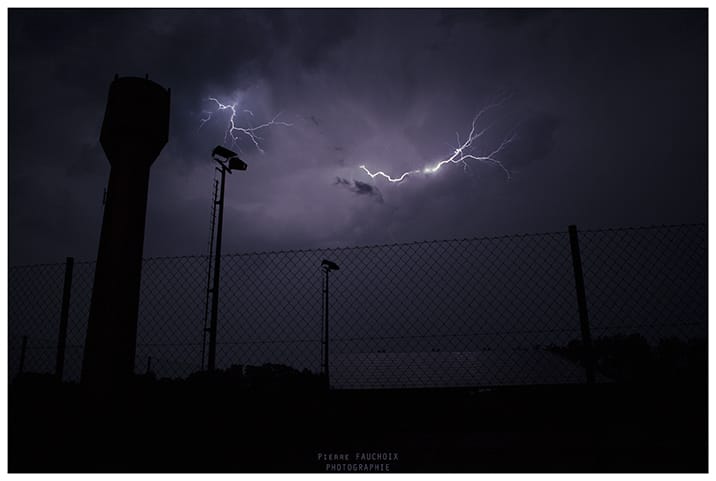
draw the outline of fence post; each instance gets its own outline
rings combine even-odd
[[[583,349],[583,363],[585,368],[587,383],[592,385],[595,379],[594,366],[594,359],[591,339],[585,290],[578,236],[576,225],[570,225],[568,228],[569,233],[577,298]]]
[[[70,301],[73,269],[74,261],[73,257],[66,257],[65,273],[62,302],[56,359],[55,374],[58,380],[62,381],[63,376],[66,342]]]
[[[21,350],[20,355],[19,374],[22,374],[24,371],[25,357],[26,353],[27,341],[27,337],[25,334],[22,338]]]

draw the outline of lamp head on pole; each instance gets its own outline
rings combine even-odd
[[[242,171],[247,170],[247,164],[237,156],[238,154],[220,145],[215,147],[212,153],[212,158],[219,163],[230,172],[233,170],[240,170]]]
[[[321,264],[321,265],[326,271],[339,270],[339,266],[335,263],[331,261],[324,259]]]

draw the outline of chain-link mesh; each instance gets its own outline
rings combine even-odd
[[[72,288],[69,314],[63,380],[79,381],[82,365],[82,360],[84,352],[84,345],[89,315],[92,291],[94,280],[95,262],[75,262],[73,270]]]
[[[207,257],[177,257],[167,258],[146,259],[143,265],[135,366],[136,372],[145,372],[148,367],[158,376],[181,377],[201,370],[201,359],[203,332],[203,325],[205,314]],[[227,287],[230,282],[226,273],[224,277]]]
[[[328,275],[329,313],[329,362],[331,386],[337,388],[432,387],[570,383],[585,382],[585,373],[575,349],[581,340],[570,239],[566,232],[347,248],[257,253],[222,256],[216,359],[216,368],[274,364],[319,373],[322,365],[323,302],[324,276]],[[706,343],[706,229],[705,225],[582,231],[579,236],[592,337],[603,368],[607,343],[638,339],[649,349],[661,349],[665,342]],[[146,259],[143,265],[135,371],[151,371],[159,377],[184,377],[206,366],[207,280],[209,264],[207,256]],[[54,369],[65,264],[12,267],[9,272],[10,374],[18,372],[22,337],[28,336],[23,370],[51,373]],[[79,380],[95,263],[76,263],[74,268],[64,380]],[[323,258],[337,263],[341,269],[326,274],[320,269]],[[597,382],[612,381],[614,369],[598,369]]]
[[[50,372],[54,371],[57,350],[58,332],[61,311],[65,266],[64,262],[56,264],[45,264],[8,268],[9,295],[8,300],[8,362],[10,377],[19,371],[22,363],[24,371],[37,372]],[[26,338],[24,361],[21,361],[23,338]]]
[[[569,249],[562,233],[497,238],[418,243],[362,249],[338,250],[330,253],[343,269],[333,275],[335,295],[331,303],[332,314],[332,383],[338,387],[405,387],[482,385],[567,382],[580,380],[580,370],[543,349],[549,342],[573,337],[576,332]]]
[[[584,231],[580,233],[580,240],[589,310],[590,327],[594,335],[639,333],[653,343],[665,338],[678,337],[685,339],[705,336],[707,267],[706,256],[707,242],[706,227],[702,225],[676,226]]]
[[[580,247],[582,255],[590,325],[596,360],[601,371],[618,380],[631,380],[650,374],[664,381],[666,376],[682,379],[701,376],[705,381],[707,346],[707,231],[705,225],[682,225],[620,229],[589,230],[580,233]]]

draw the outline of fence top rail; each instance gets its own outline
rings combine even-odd
[[[8,270],[12,270],[24,268],[30,268],[53,267],[57,267],[64,266],[66,262],[58,262],[56,263],[42,263],[30,264],[10,266],[9,265]]]
[[[508,234],[497,236],[467,237],[461,238],[425,240],[397,243],[371,244],[356,246],[344,246],[298,249],[272,250],[243,252],[223,254],[224,258],[267,255],[302,254],[321,252],[333,252],[376,249],[428,245],[446,243],[454,243],[484,241],[496,241],[500,240],[555,236],[566,234],[567,230],[562,231],[550,231],[534,233],[528,233]],[[597,233],[669,229],[706,227],[706,223],[686,223],[682,224],[671,224],[602,228],[578,229],[578,232],[587,233]],[[144,257],[143,262],[170,260],[208,259],[208,255],[198,255],[163,256]],[[9,266],[9,270],[44,267],[55,267],[64,266],[66,262],[44,263]],[[95,264],[94,259],[84,261],[74,261],[75,265],[86,265]]]
[[[331,252],[387,248],[404,247],[424,245],[481,241],[488,241],[534,237],[542,237],[558,235],[564,235],[566,231],[562,232],[549,232],[537,233],[513,234],[498,236],[462,238],[426,240],[397,243],[375,244],[356,246],[330,247],[303,249],[296,249],[269,251],[257,251],[241,253],[226,254],[221,257],[237,257],[258,255],[279,254],[291,254],[321,252]]]
[[[47,263],[21,264],[21,265],[8,266],[8,270],[11,270],[27,268],[55,267],[63,267],[66,265],[66,261],[61,261],[63,262]],[[97,262],[94,260],[88,260],[80,261],[74,260],[73,263],[75,266],[82,265],[87,265],[94,264]]]

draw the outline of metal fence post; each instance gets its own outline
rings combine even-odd
[[[58,380],[62,381],[63,375],[65,355],[68,319],[72,282],[72,277],[74,261],[74,257],[66,257],[65,274],[63,292],[58,341],[55,374]]]
[[[594,366],[594,358],[590,331],[584,282],[577,228],[575,224],[568,227],[569,233],[575,282],[580,322],[583,350],[583,360],[588,384],[593,384],[595,379]]]
[[[24,373],[24,368],[26,352],[27,342],[27,337],[25,334],[22,338],[21,350],[20,354],[19,373],[20,374]]]
[[[324,371],[326,388],[330,390],[329,363],[329,315],[328,311],[329,303],[329,270],[325,268],[325,278],[324,301],[324,352],[323,356],[324,360]]]

